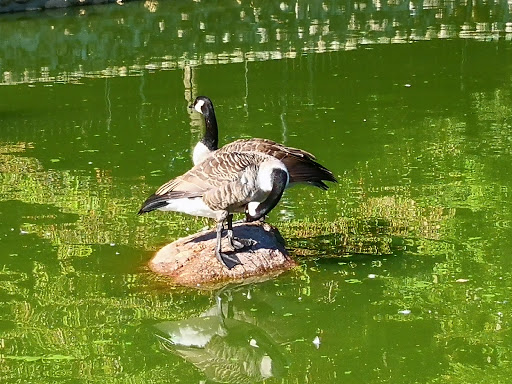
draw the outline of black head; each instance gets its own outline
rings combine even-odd
[[[211,101],[208,97],[204,96],[197,96],[192,105],[188,107],[194,109],[198,112],[204,115],[208,114],[209,112],[213,110],[213,105]]]

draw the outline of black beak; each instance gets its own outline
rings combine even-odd
[[[192,104],[188,106],[188,108],[193,109],[194,107],[194,105]]]

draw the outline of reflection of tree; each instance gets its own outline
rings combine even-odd
[[[510,224],[511,218],[508,180],[510,172],[510,99],[505,91],[473,93],[470,100],[474,112],[472,116],[432,118],[420,123],[421,132],[414,132],[414,140],[406,140],[407,135],[401,132],[402,141],[393,146],[393,157],[377,154],[365,167],[354,170],[357,175],[342,182],[341,188],[352,192],[356,207],[341,203],[340,211],[348,217],[324,223],[319,220],[303,225],[293,223],[281,226],[281,231],[298,253],[314,256],[335,257],[331,262],[349,266],[343,274],[346,282],[363,285],[366,276],[359,271],[367,263],[385,268],[382,298],[375,299],[370,309],[376,322],[384,327],[406,327],[407,321],[417,328],[416,338],[421,338],[426,329],[422,325],[435,323],[435,331],[430,328],[437,353],[449,359],[450,369],[444,379],[451,380],[453,375],[461,375],[454,382],[473,382],[472,374],[477,382],[503,382],[510,371],[510,323],[507,319],[510,273],[508,257],[511,240]],[[322,289],[324,301],[330,302],[348,288],[335,279],[329,280],[320,288],[312,283],[310,270],[306,270],[301,278],[302,292],[309,294]],[[370,254],[371,258],[354,257],[354,253]],[[385,305],[392,306],[394,311],[386,311]],[[420,264],[422,273],[414,269]]]
[[[288,346],[297,362],[291,367],[291,377],[311,377],[329,372],[342,373],[353,370],[349,357],[370,359],[382,372],[400,366],[404,350],[421,360],[421,353],[398,337],[398,347],[382,337],[382,327],[391,335],[405,333],[415,340],[419,337],[441,364],[433,373],[448,372],[448,361],[455,363],[450,369],[464,377],[491,375],[500,380],[500,370],[510,361],[508,312],[510,227],[511,217],[506,173],[510,173],[509,148],[511,137],[509,126],[510,98],[506,92],[475,92],[470,95],[473,117],[430,117],[419,123],[412,141],[407,131],[393,133],[405,139],[393,144],[393,155],[379,154],[343,176],[339,185],[304,209],[321,210],[323,204],[337,209],[328,222],[300,220],[277,224],[294,253],[316,257],[337,256],[342,258],[304,264],[293,276],[294,283],[284,288],[277,286],[269,302],[284,296],[288,299],[270,309],[258,303],[256,320],[250,310],[238,311],[237,321],[253,322]],[[202,294],[164,295],[134,292],[135,288],[149,284],[144,277],[130,269],[119,274],[117,265],[141,264],[140,248],[182,235],[188,225],[193,231],[208,223],[184,217],[159,215],[140,219],[133,214],[148,192],[142,181],[135,187],[114,179],[109,170],[98,169],[93,173],[46,169],[37,159],[27,156],[30,144],[1,145],[0,157],[2,212],[9,206],[10,217],[2,215],[2,224],[9,232],[7,247],[15,253],[0,271],[0,284],[7,320],[1,323],[7,343],[1,352],[8,364],[0,364],[0,372],[15,376],[11,357],[50,361],[74,370],[83,365],[92,372],[101,361],[103,371],[112,374],[120,373],[123,364],[131,365],[127,355],[139,353],[131,340],[122,339],[142,320],[195,317],[207,301]],[[329,354],[343,350],[344,361],[320,362],[302,350],[316,335],[321,335]],[[314,311],[333,313],[348,331],[339,338],[328,335],[341,328],[319,323]],[[101,261],[96,254],[100,246],[112,250]],[[95,297],[98,291],[114,292],[112,297]],[[357,287],[375,284],[363,296]],[[384,357],[378,361],[369,349],[378,350]],[[168,371],[156,369],[155,376],[167,377]],[[109,326],[98,326],[98,317]],[[416,365],[409,363],[406,367],[413,372]],[[368,382],[369,373],[360,382]]]
[[[303,52],[324,52],[354,49],[361,45],[404,42],[462,37],[479,40],[497,40],[512,33],[507,23],[511,20],[507,2],[412,1],[330,2],[315,1],[311,2],[292,1],[279,3],[265,0],[253,2],[243,1],[221,2],[147,2],[143,4],[136,2],[122,6],[86,7],[80,10],[69,10],[67,16],[54,18],[52,12],[22,20],[13,19],[0,24],[3,83],[31,82],[76,81],[85,76],[116,76],[137,75],[144,69],[168,69],[199,65],[295,57]]]

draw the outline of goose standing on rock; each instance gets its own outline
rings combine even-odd
[[[315,156],[310,153],[300,149],[285,146],[270,140],[257,138],[237,140],[218,149],[218,127],[212,101],[207,96],[198,96],[190,107],[203,115],[205,122],[205,133],[201,141],[197,143],[193,151],[193,162],[195,165],[208,158],[212,153],[227,152],[255,152],[267,154],[283,162],[288,170],[289,176],[289,184],[302,183],[306,183],[326,190],[329,188],[323,181],[337,182],[332,172],[317,162]]]
[[[267,154],[255,152],[215,152],[185,173],[167,182],[145,201],[138,213],[141,214],[155,210],[182,212],[192,215],[216,219],[216,244],[215,253],[218,260],[230,270],[240,263],[238,256],[222,253],[221,246],[223,225],[226,220],[228,227],[227,237],[235,251],[249,244],[253,241],[233,238],[232,219],[234,212],[245,212],[248,221],[258,220],[266,215],[276,206],[289,182],[289,173],[283,162]]]

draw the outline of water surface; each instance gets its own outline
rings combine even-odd
[[[405,3],[389,4],[298,2],[213,4],[148,1],[43,13],[6,16],[2,21],[0,111],[0,375],[2,383],[35,382],[248,382],[317,383],[506,382],[511,372],[510,298],[511,292],[511,152],[512,78],[510,14],[508,3]],[[313,152],[340,180],[326,192],[301,185],[289,190],[267,220],[278,227],[301,267],[271,280],[232,286],[214,292],[173,287],[147,270],[146,263],[160,246],[212,224],[204,219],[156,212],[137,217],[141,202],[163,182],[191,168],[191,149],[201,135],[202,119],[186,108],[197,94],[209,95],[215,103],[222,144],[240,137],[265,137]],[[188,346],[178,335],[192,328],[196,337]]]

